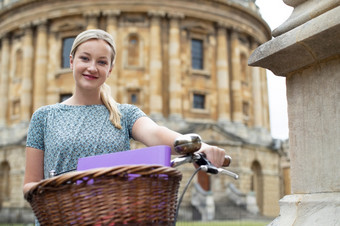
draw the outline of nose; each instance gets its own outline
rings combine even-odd
[[[88,71],[91,72],[97,72],[97,70],[96,63],[93,61],[91,61],[88,67]]]

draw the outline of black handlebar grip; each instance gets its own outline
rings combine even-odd
[[[194,134],[188,134],[178,137],[174,142],[174,148],[177,153],[182,154],[191,154],[199,150],[200,149],[202,144],[200,135]]]

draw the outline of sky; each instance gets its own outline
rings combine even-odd
[[[285,78],[274,75],[270,70],[267,70],[268,89],[269,97],[270,124],[271,126],[271,134],[273,138],[285,140],[288,139],[288,135],[289,131],[288,126],[287,103],[286,94],[286,87]],[[291,14],[293,8],[287,5],[281,0],[256,0],[256,4],[259,8],[263,19],[267,22],[271,29],[273,30],[283,23]]]

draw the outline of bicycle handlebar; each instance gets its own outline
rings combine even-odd
[[[215,174],[221,173],[232,177],[237,180],[239,177],[238,175],[232,172],[225,169],[215,167],[206,157],[205,153],[196,153],[201,147],[201,139],[199,135],[195,134],[188,134],[180,137],[175,140],[174,145],[175,150],[180,154],[186,154],[176,158],[171,161],[171,167],[177,167],[184,164],[189,163],[195,163],[200,166],[202,170],[208,173]],[[231,161],[231,157],[225,154],[225,158],[222,166],[226,167],[230,165]]]
[[[195,163],[199,166],[200,166],[202,170],[208,173],[214,174],[218,174],[220,173],[233,177],[234,179],[238,179],[239,177],[238,175],[228,170],[222,168],[218,168],[213,165],[206,157],[204,153],[192,153],[194,154],[183,156],[181,156],[176,158],[171,161],[171,167],[175,167],[175,168],[181,165],[188,163]],[[226,155],[226,160],[224,161],[228,161],[229,164],[231,160],[231,157]]]

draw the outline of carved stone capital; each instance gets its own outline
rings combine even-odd
[[[31,30],[31,29],[33,25],[33,23],[31,22],[28,22],[20,24],[19,28],[25,30]]]
[[[168,12],[167,14],[168,18],[173,19],[183,19],[185,16],[185,14],[178,12]]]
[[[99,10],[88,10],[90,11],[86,11],[82,14],[86,17],[98,17],[100,15],[101,11]]]
[[[41,18],[37,19],[33,21],[32,22],[33,25],[35,26],[42,27],[47,25],[47,19],[44,19]]]
[[[216,27],[219,29],[222,29],[231,30],[234,28],[227,22],[223,21],[219,21],[216,23]]]
[[[165,17],[166,13],[163,11],[150,10],[149,12],[148,10],[148,16],[153,17]]]
[[[216,23],[218,28],[227,28],[231,26],[224,21],[219,21]]]
[[[232,40],[233,38],[238,39],[238,38],[240,34],[241,33],[239,29],[235,27],[233,27],[230,29],[230,33]]]
[[[110,10],[105,10],[102,12],[104,16],[111,17],[116,17],[120,15],[121,13],[121,11],[120,10],[116,10],[108,9]]]
[[[6,42],[7,45],[9,43],[10,35],[9,33],[0,33],[0,39],[2,43]]]

